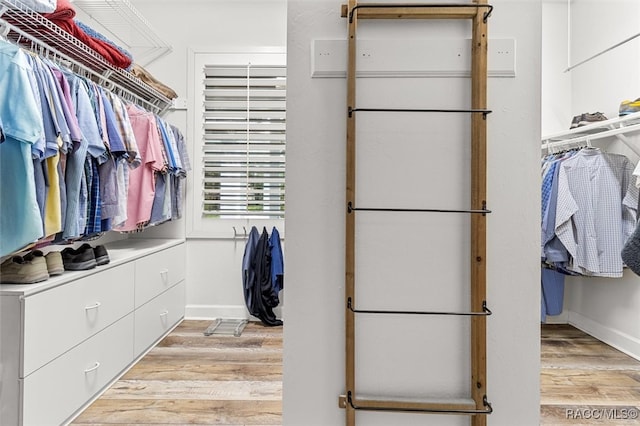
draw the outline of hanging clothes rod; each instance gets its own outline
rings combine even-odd
[[[486,409],[464,408],[453,408],[456,404],[450,404],[452,408],[440,408],[443,404],[419,403],[420,402],[413,403],[409,402],[405,403],[400,403],[396,401],[392,401],[387,405],[383,404],[387,401],[366,400],[354,402],[352,392],[348,390],[346,399],[352,409],[359,410],[396,412],[415,412],[430,413],[453,414],[490,414],[494,411],[485,394],[483,397],[482,403]]]
[[[387,9],[391,10],[410,9],[455,9],[470,8],[478,10],[481,7],[486,7],[488,10],[483,13],[483,22],[486,23],[493,10],[493,6],[488,4],[438,4],[432,3],[434,4],[360,4],[353,7],[349,14],[349,23],[353,23],[354,12],[358,9]],[[392,13],[397,16],[393,16],[397,18],[398,12]],[[379,16],[379,18],[384,18],[384,16]]]
[[[438,113],[479,113],[483,114],[483,118],[486,118],[486,115],[492,112],[491,110],[487,109],[410,109],[382,108],[357,108],[349,107],[348,110],[349,117],[351,117],[353,112],[415,112]]]
[[[348,202],[347,207],[348,214],[355,211],[388,212],[423,212],[446,213],[459,213],[480,214],[484,215],[492,211],[486,209],[486,203],[483,203],[483,209],[477,210],[468,210],[446,209],[419,209],[397,208],[362,208],[353,206],[352,202]]]
[[[487,306],[486,301],[483,301],[482,307],[483,311],[481,312],[454,312],[432,311],[405,311],[383,310],[369,310],[355,309],[352,305],[352,299],[349,297],[347,305],[348,309],[355,313],[372,314],[380,314],[387,315],[385,314],[398,315],[422,315],[445,316],[488,316],[492,315],[492,311]]]
[[[627,38],[596,54],[573,65],[568,67],[564,72],[568,72],[574,69],[579,66],[584,64],[604,54],[615,49],[620,46],[640,36],[640,32],[634,35]]]

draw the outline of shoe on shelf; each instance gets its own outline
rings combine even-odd
[[[582,115],[574,116],[573,118],[570,127],[570,129],[573,129],[579,127],[579,124],[582,120],[584,116],[584,114],[580,114]]]
[[[619,108],[619,116],[623,116],[631,114],[640,111],[640,98],[637,99],[633,101],[627,100],[622,101]]]
[[[95,268],[97,264],[93,250],[89,245],[89,249],[81,247],[76,250],[70,247],[63,249],[61,253],[65,270],[86,270]]]
[[[46,260],[42,251],[38,250],[34,250],[23,256],[23,260],[36,264],[44,264],[46,268]]]
[[[594,123],[594,122],[605,121],[609,119],[603,114],[599,112],[594,112],[596,113],[587,113],[583,114],[581,119],[578,125],[578,127],[583,126]]]
[[[49,276],[46,265],[46,262],[43,256],[32,256],[26,259],[28,255],[24,257],[18,256],[14,256],[4,261],[0,266],[0,283],[25,284],[31,284],[47,280]]]
[[[85,243],[77,250],[93,250],[95,259],[97,265],[104,265],[109,263],[110,259],[108,253],[106,249],[103,245],[98,245],[94,247],[87,243]]]
[[[110,259],[106,248],[102,245],[98,245],[93,248],[94,252],[95,260],[96,258],[97,265],[104,265],[109,263]]]
[[[61,253],[58,251],[52,251],[44,255],[47,266],[48,271],[50,276],[61,275],[64,271],[64,265]]]

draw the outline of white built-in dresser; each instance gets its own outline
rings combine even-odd
[[[111,262],[87,271],[68,271],[41,283],[29,285],[0,285],[0,425],[22,425],[51,426],[67,423],[96,398],[184,318],[185,306],[185,240],[149,239],[127,239],[106,244]]]

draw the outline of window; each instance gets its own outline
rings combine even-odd
[[[255,66],[248,64],[223,66],[207,65],[204,69],[204,79],[203,192],[202,216],[220,218],[284,218],[285,200],[286,91],[286,66]]]
[[[217,54],[196,54],[194,62],[195,89],[193,95],[198,100],[194,106],[194,140],[195,150],[194,181],[192,185],[192,236],[225,236],[245,232],[252,226],[278,226],[281,230],[284,224],[285,206],[286,104],[286,66],[284,53],[266,53],[246,54],[225,53]]]

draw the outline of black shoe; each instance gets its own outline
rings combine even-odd
[[[63,260],[64,268],[66,270],[86,270],[95,268],[97,264],[93,250],[89,245],[90,250],[82,247],[76,250],[70,247],[66,248],[61,252]]]
[[[110,261],[109,256],[106,249],[103,245],[99,245],[93,248],[89,243],[85,243],[79,247],[78,251],[89,250],[93,250],[94,254],[94,257],[96,261],[97,265],[101,265],[108,264]]]
[[[103,245],[98,245],[93,248],[94,254],[97,264],[98,265],[104,265],[109,263],[110,259],[108,253],[106,249]]]

